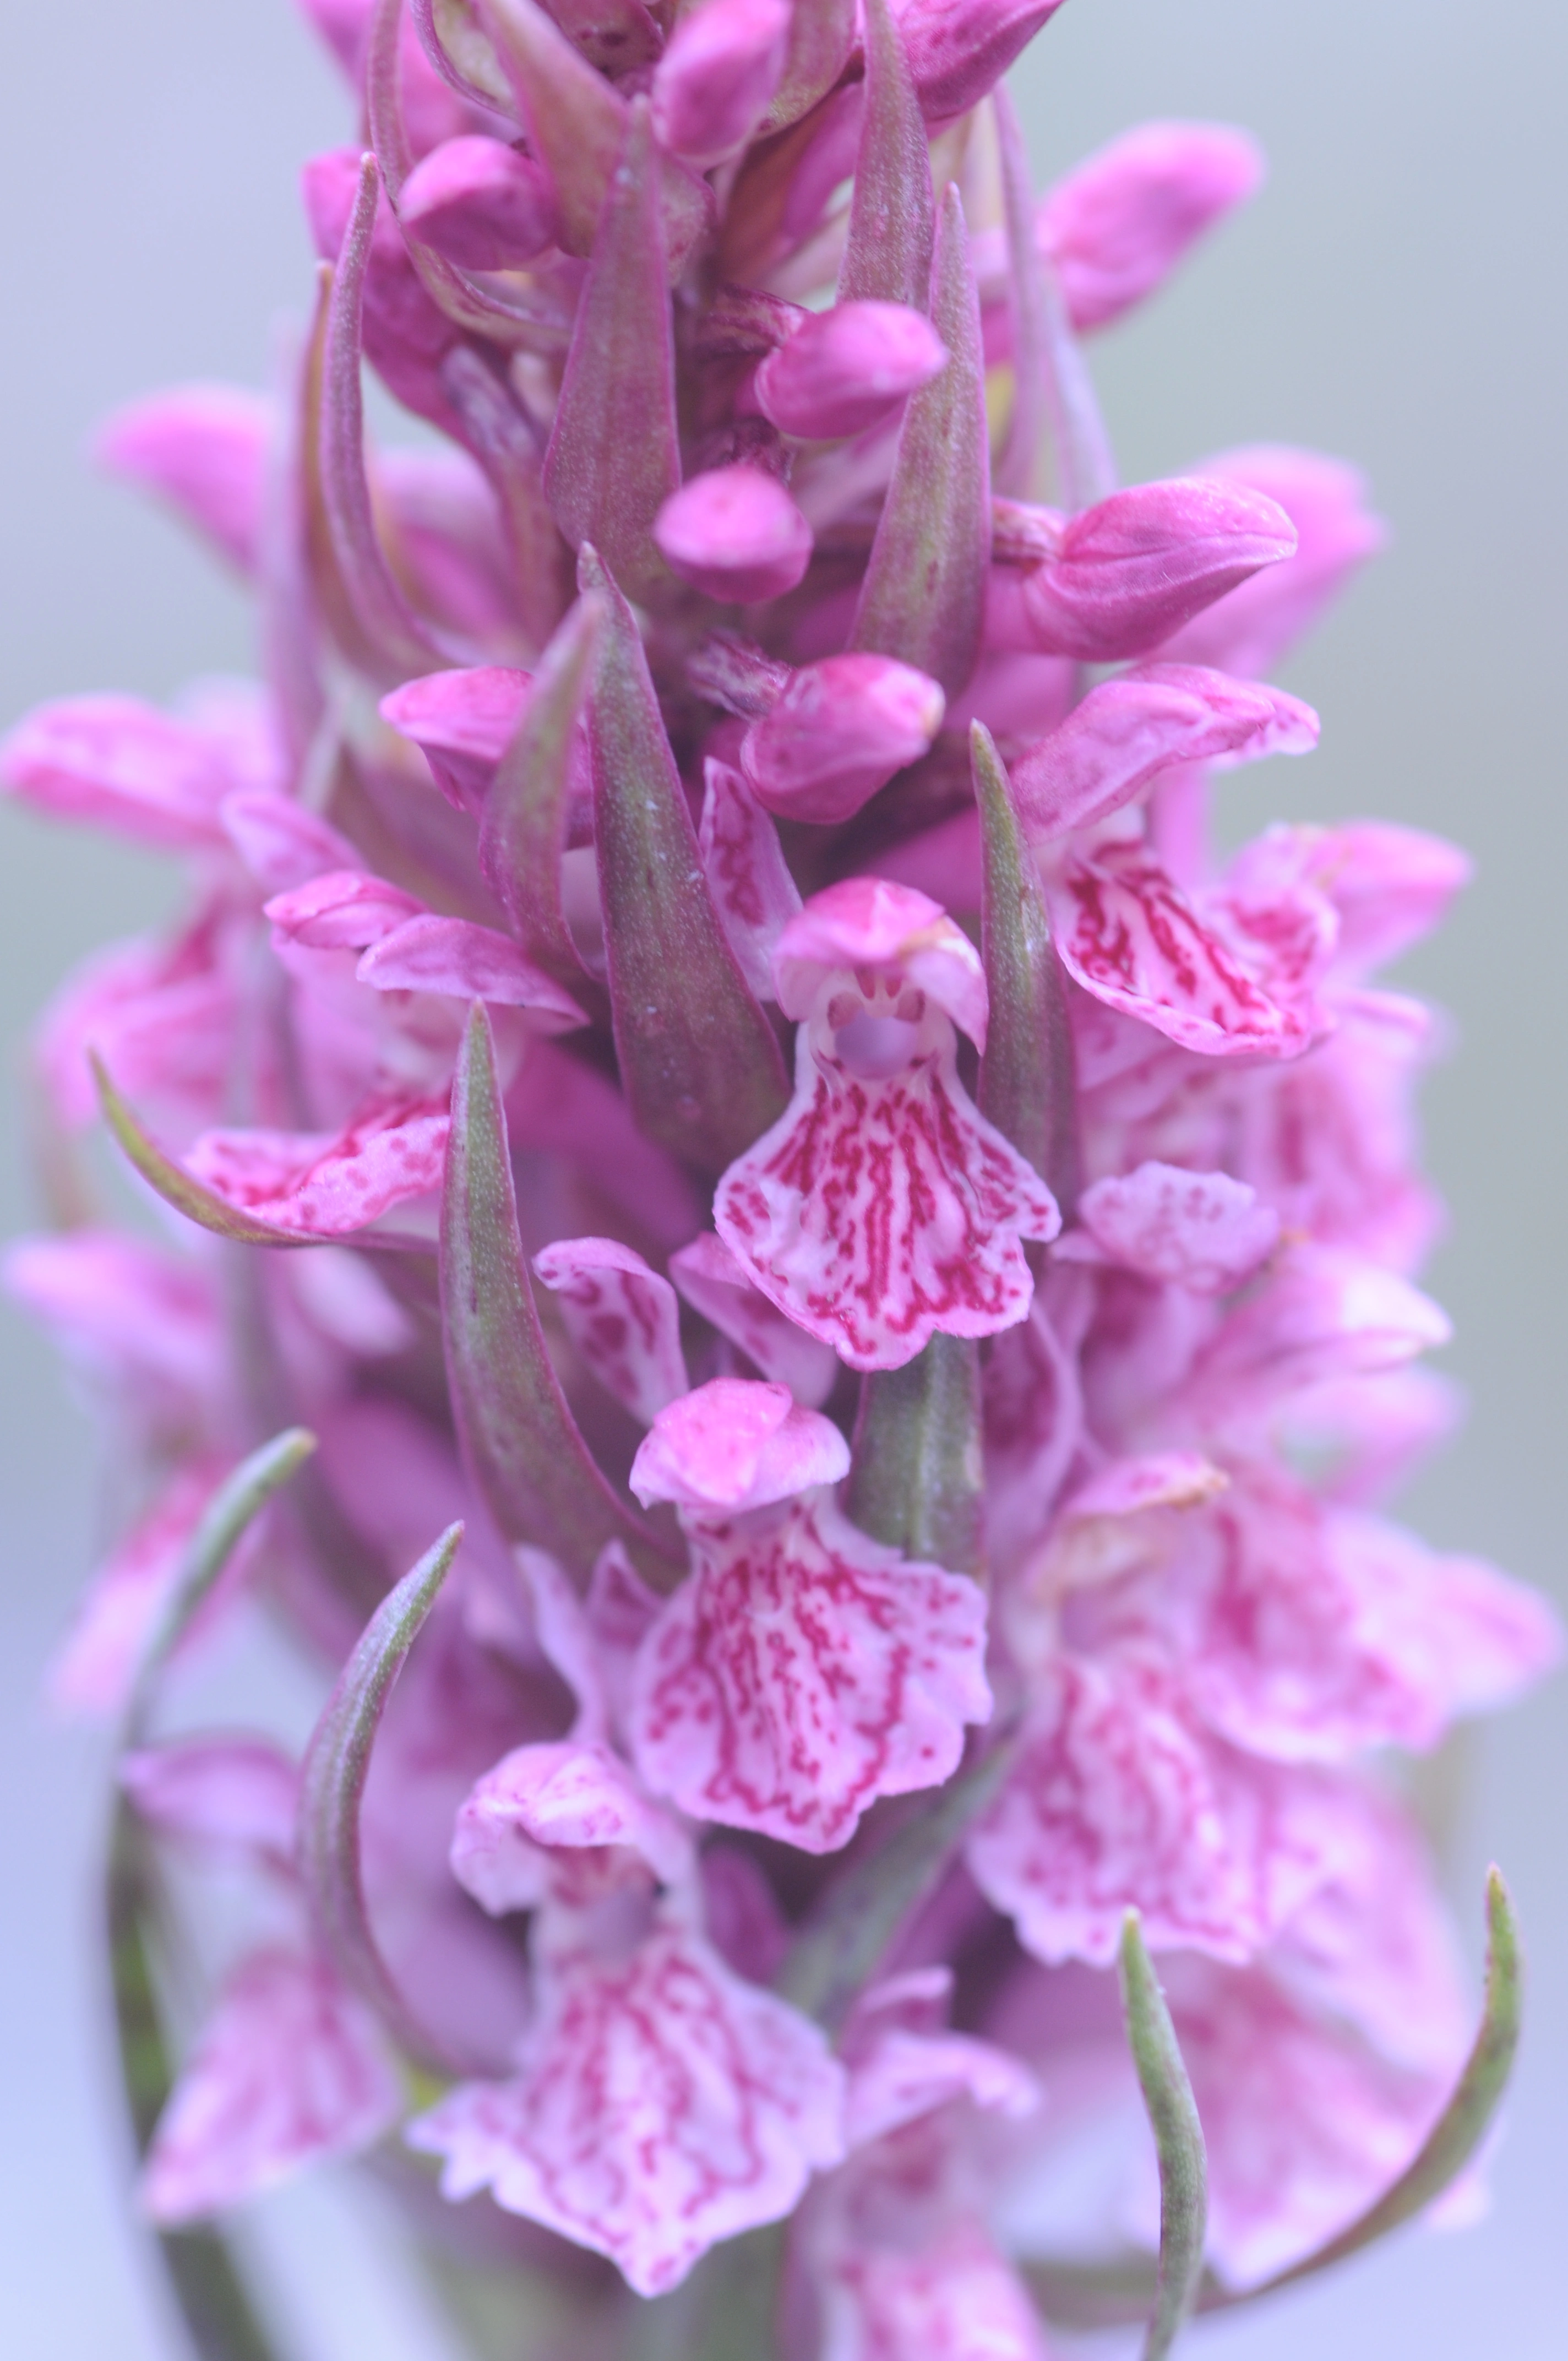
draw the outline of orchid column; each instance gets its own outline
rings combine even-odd
[[[103,456],[170,505],[256,587],[264,680],[199,687],[170,713],[112,697],[42,708],[0,750],[10,793],[181,859],[190,905],[171,935],[110,948],[70,982],[38,1036],[55,1226],[12,1247],[7,1278],[99,1389],[136,1501],[58,1659],[57,1701],[124,1727],[108,1916],[140,2196],[203,2356],[281,2356],[225,2235],[233,2210],[308,2166],[360,2157],[393,2187],[481,2353],[742,2361],[1043,2361],[1052,2327],[1143,2319],[1157,2361],[1190,2311],[1236,2304],[1467,2193],[1518,2031],[1516,1929],[1497,1879],[1479,2037],[1398,1763],[1536,1677],[1559,1646],[1544,1607],[1488,1565],[1428,1550],[1382,1504],[1453,1408],[1420,1358],[1448,1329],[1416,1281],[1439,1212],[1416,1167],[1411,1101],[1432,1018],[1377,978],[1464,884],[1464,855],[1406,829],[1274,827],[1223,863],[1207,829],[1216,773],[1314,746],[1317,717],[1267,677],[1381,535],[1349,467],[1271,445],[1121,488],[1084,350],[1259,181],[1242,133],[1169,122],[1127,133],[1036,202],[1002,76],[1058,0],[307,1],[359,107],[356,142],[304,168],[321,277],[285,388],[154,394],[108,423]],[[268,1734],[201,1726],[203,1656],[266,1614],[286,1629],[322,1708],[302,1759]],[[218,1877],[245,1900],[198,2023],[181,2014]],[[363,365],[443,440],[367,446]],[[84,1141],[101,1115],[129,1165],[135,1201],[103,1196]],[[1092,2235],[1052,2201],[1097,2158]]]

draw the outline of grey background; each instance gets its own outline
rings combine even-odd
[[[1288,675],[1324,713],[1323,748],[1310,763],[1248,775],[1249,816],[1379,813],[1453,833],[1475,851],[1478,881],[1440,940],[1409,963],[1409,980],[1455,1013],[1460,1052],[1429,1086],[1430,1156],[1455,1216],[1431,1277],[1459,1331],[1447,1362],[1475,1395],[1467,1433],[1414,1492],[1411,1517],[1439,1542],[1486,1553],[1564,1597],[1563,928],[1564,859],[1561,680],[1568,26],[1544,0],[1071,0],[1014,78],[1043,175],[1135,120],[1164,114],[1238,120],[1263,137],[1270,184],[1148,313],[1097,346],[1097,367],[1126,478],[1157,475],[1232,441],[1290,438],[1365,464],[1396,542]],[[265,380],[279,320],[302,308],[309,260],[293,194],[298,159],[352,133],[341,90],[285,0],[61,0],[7,12],[7,137],[0,146],[0,281],[7,352],[0,390],[0,722],[43,696],[104,686],[164,696],[192,673],[243,666],[249,641],[241,602],[169,528],[84,466],[86,431],[117,400],[186,376]],[[2,1311],[4,1941],[0,1946],[0,2328],[5,2351],[31,2361],[149,2361],[172,2350],[121,2216],[119,2153],[99,2034],[90,1885],[105,1763],[93,1740],[49,1729],[34,1701],[38,1672],[88,1561],[94,1514],[90,1437],[40,1343]],[[1475,1927],[1481,1864],[1495,1852],[1515,1881],[1533,1963],[1531,2034],[1488,2223],[1456,2238],[1414,2234],[1316,2289],[1193,2338],[1215,2356],[1559,2356],[1565,2348],[1568,1892],[1561,1860],[1568,1743],[1563,1682],[1473,1745],[1452,1868],[1467,1929]],[[82,951],[167,906],[165,868],[0,810],[0,1020],[12,1066],[28,1014]],[[259,2235],[334,2254],[340,2299],[311,2355],[413,2361],[446,2349],[367,2222],[334,2191],[316,2205],[271,2207]],[[0,1230],[30,1217],[16,1116],[0,1177]]]

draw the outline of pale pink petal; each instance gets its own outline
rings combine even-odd
[[[1112,843],[1069,858],[1043,880],[1053,934],[1063,962],[1073,978],[1096,998],[1153,1027],[1184,1049],[1210,1057],[1294,1057],[1309,1045],[1319,1025],[1314,1007],[1296,985],[1303,937],[1309,958],[1321,943],[1321,922],[1310,903],[1299,899],[1275,913],[1277,943],[1268,944],[1256,928],[1245,951],[1193,905],[1142,844]],[[1283,966],[1282,991],[1272,990],[1275,971]],[[1282,946],[1283,962],[1269,955]]]
[[[706,878],[728,939],[754,994],[763,1001],[773,999],[773,952],[783,928],[801,908],[801,897],[784,862],[774,822],[757,801],[742,774],[711,757],[705,763],[705,794],[698,837]]]
[[[351,842],[329,823],[291,797],[250,788],[226,796],[220,811],[224,828],[258,885],[271,896],[299,888],[325,873],[356,870],[358,855]]]
[[[1155,121],[1123,134],[1065,175],[1042,199],[1036,216],[1036,238],[1058,271],[1073,324],[1080,330],[1106,324],[1157,288],[1198,236],[1233,207],[1254,194],[1264,175],[1263,157],[1251,136],[1229,126]]]
[[[1164,1680],[1131,1666],[1111,1669],[1063,1657],[1037,1676],[1030,1734],[1005,1792],[967,1843],[970,1868],[989,1901],[1013,1918],[1024,1946],[1049,1964],[1076,1957],[1102,1966],[1114,1959],[1125,1909],[1138,1908],[1151,1949],[1190,1948],[1240,1961],[1257,1950],[1325,1876],[1332,1858],[1336,1817],[1308,1776],[1252,1761],[1204,1735]]]
[[[410,2144],[444,2158],[443,2191],[456,2200],[488,2185],[497,2203],[612,2259],[638,2294],[655,2295],[677,2284],[713,2243],[793,2212],[813,2171],[840,2158],[843,2074],[817,2028],[774,1996],[736,1978],[707,1944],[674,1924],[659,1926],[622,1961],[582,1960],[557,1969],[510,2082],[463,2084],[410,2128]]]
[[[93,437],[93,456],[110,471],[159,495],[186,522],[203,533],[239,571],[252,576],[258,570],[268,447],[277,423],[277,403],[260,392],[220,383],[192,383],[142,397],[115,412]]]
[[[1095,1182],[1080,1199],[1080,1216],[1093,1241],[1110,1259],[1146,1279],[1179,1285],[1202,1294],[1222,1294],[1240,1283],[1273,1251],[1281,1231],[1278,1213],[1259,1200],[1255,1190],[1222,1172],[1192,1172],[1150,1160],[1124,1176]]]
[[[179,851],[203,850],[225,843],[219,807],[236,782],[206,731],[133,697],[106,695],[59,700],[35,708],[0,741],[0,786],[37,809],[56,817],[87,821],[142,843]]]
[[[1255,577],[1184,626],[1164,650],[1168,657],[1255,678],[1270,674],[1298,639],[1308,631],[1354,570],[1383,545],[1387,535],[1381,521],[1365,508],[1365,478],[1347,463],[1288,445],[1255,445],[1219,454],[1200,463],[1199,474],[1251,486],[1278,502],[1298,530],[1296,555]]]
[[[400,2078],[376,2023],[323,1963],[280,1949],[254,1952],[232,1975],[159,2121],[144,2171],[140,2197],[147,2213],[163,2227],[174,2227],[244,2202],[313,2162],[358,2153],[389,2129],[402,2108]]]
[[[1253,851],[1255,858],[1281,839],[1298,856],[1306,877],[1332,904],[1339,920],[1336,968],[1357,980],[1393,961],[1435,928],[1472,875],[1473,864],[1462,849],[1426,832],[1382,822],[1354,821],[1326,829],[1271,829]],[[1244,853],[1231,873],[1245,874],[1247,856]]]
[[[337,1135],[214,1130],[196,1141],[186,1160],[189,1170],[237,1209],[299,1235],[350,1235],[395,1208],[441,1187],[449,1123],[444,1104],[428,1101],[374,1103]]]
[[[1324,1246],[1300,1245],[1288,1248],[1259,1290],[1230,1312],[1193,1372],[1200,1397],[1212,1414],[1257,1414],[1287,1393],[1348,1376],[1390,1369],[1450,1341],[1452,1327],[1439,1306],[1400,1277],[1365,1257]]]
[[[233,1736],[195,1737],[174,1740],[126,1754],[116,1767],[119,1783],[140,1819],[160,1834],[222,1850],[258,1855],[287,1867],[292,1863],[301,1780],[295,1763],[270,1739]]]
[[[852,2151],[957,2099],[967,2099],[978,2107],[1017,2119],[1033,2113],[1042,2097],[1036,2078],[1016,2058],[985,2041],[949,2032],[924,2033],[895,2026],[878,2030],[850,2065],[845,2123],[847,2143]]]
[[[1027,1562],[1023,1597],[1012,1602],[1010,1622],[1015,1647],[1025,1655],[1035,1653],[1027,1643],[1036,1605],[1047,1610],[1038,1640],[1048,1648],[1056,1643],[1055,1607],[1067,1592],[1110,1582],[1142,1566],[1156,1565],[1168,1554],[1178,1531],[1171,1517],[1207,1504],[1226,1488],[1229,1479],[1223,1470],[1194,1451],[1174,1450],[1113,1461],[1069,1495],[1044,1546]]]
[[[771,812],[795,819],[829,826],[850,818],[894,774],[927,752],[941,725],[946,701],[939,683],[912,666],[880,654],[853,652],[806,665],[793,675],[768,711],[751,724],[741,743],[740,764],[757,796]],[[859,911],[839,890],[839,921],[891,948],[867,956],[889,956],[900,923],[905,935],[927,921],[890,906],[874,912]]]
[[[264,906],[264,912],[280,938],[317,950],[364,949],[423,912],[418,898],[385,880],[356,869],[313,873],[303,884],[273,896]]]
[[[437,785],[458,809],[477,810],[499,761],[521,723],[529,697],[531,675],[511,666],[483,666],[429,674],[405,684],[382,699],[379,709],[384,719],[422,750]]]
[[[839,303],[823,312],[805,315],[784,345],[763,357],[754,379],[754,396],[764,415],[784,434],[812,440],[857,434],[886,416],[894,403],[937,377],[947,365],[948,353],[925,314],[901,303],[862,301]]]
[[[533,1268],[543,1284],[556,1295],[570,1340],[601,1384],[645,1426],[690,1386],[679,1337],[679,1307],[674,1288],[632,1249],[613,1239],[588,1237],[556,1241],[533,1257]]]
[[[58,1118],[71,1131],[97,1120],[101,1105],[89,1052],[96,1053],[138,1108],[155,1108],[161,1122],[188,1136],[219,1114],[235,1055],[240,1003],[232,950],[237,946],[214,913],[170,943],[152,938],[111,946],[82,961],[48,1005],[34,1043],[35,1065]]]
[[[555,1899],[577,1903],[627,1883],[646,1884],[646,1872],[664,1879],[678,1875],[689,1862],[689,1846],[669,1815],[649,1802],[626,1765],[605,1745],[571,1741],[521,1746],[505,1757],[477,1784],[458,1812],[450,1854],[453,1874],[489,1914],[498,1916]]]
[[[543,168],[500,139],[468,134],[442,142],[417,164],[400,192],[397,214],[406,231],[463,268],[475,270],[514,269],[553,245],[559,224],[553,185]]]
[[[534,1027],[552,1032],[572,1029],[588,1021],[579,1005],[559,984],[523,956],[510,939],[495,929],[465,919],[427,912],[409,917],[376,940],[360,957],[356,972],[358,980],[379,991],[417,991],[528,1009]]]
[[[630,1487],[644,1505],[667,1499],[695,1511],[719,1514],[762,1508],[818,1485],[836,1483],[849,1471],[849,1447],[839,1429],[820,1413],[795,1404],[784,1385],[719,1377],[661,1409],[633,1463]]]
[[[744,1267],[714,1232],[704,1232],[669,1258],[671,1277],[688,1302],[754,1363],[764,1378],[785,1385],[800,1405],[817,1409],[827,1400],[838,1378],[839,1365],[833,1351],[787,1318],[753,1284]]]
[[[631,1711],[635,1760],[650,1786],[695,1817],[756,1829],[814,1853],[841,1847],[874,1798],[939,1784],[959,1764],[965,1724],[988,1719],[992,1702],[983,1670],[986,1601],[975,1584],[872,1543],[821,1498],[726,1522],[687,1521],[696,1571],[665,1604],[641,1651]]]
[[[49,1670],[48,1685],[51,1702],[63,1712],[104,1718],[121,1711],[128,1701],[137,1671],[171,1601],[193,1532],[228,1468],[225,1462],[204,1460],[177,1471],[151,1506],[96,1570]],[[182,1645],[197,1643],[244,1577],[254,1554],[254,1542],[248,1535],[231,1560],[223,1582],[188,1628]]]
[[[104,1229],[79,1229],[13,1241],[0,1264],[5,1291],[48,1329],[58,1349],[89,1377],[145,1403],[149,1388],[159,1403],[209,1407],[225,1379],[219,1304],[210,1274],[165,1248],[130,1234]]]
[[[826,2293],[827,2332],[823,2361],[1048,2361],[1046,2336],[1037,2309],[1022,2281],[980,2224],[959,2222],[906,2246],[851,2247],[839,2257]]]
[[[1309,707],[1279,691],[1196,665],[1164,663],[1144,666],[1097,684],[1050,733],[1025,748],[1010,771],[1025,826],[1038,844],[1099,823],[1143,794],[1162,773],[1178,765],[1224,759],[1246,761],[1310,751],[1317,740],[1317,718]]]

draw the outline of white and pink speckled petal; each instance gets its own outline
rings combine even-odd
[[[1277,1245],[1281,1225],[1277,1212],[1259,1200],[1255,1189],[1223,1172],[1192,1171],[1149,1160],[1125,1175],[1102,1179],[1083,1192],[1079,1214],[1092,1241],[1109,1259],[1149,1279],[1184,1286],[1201,1294],[1222,1294],[1250,1275]]]
[[[771,1515],[688,1524],[696,1571],[665,1604],[640,1652],[630,1715],[636,1762],[648,1784],[692,1816],[760,1831],[815,1853],[842,1847],[875,1798],[938,1785],[958,1766],[966,1724],[988,1719],[992,1702],[984,1671],[985,1598],[974,1583],[871,1542],[819,1495]]]
[[[658,1925],[621,1960],[582,1957],[557,1962],[511,2081],[461,2085],[410,2129],[411,2145],[444,2157],[443,2191],[455,2200],[488,2186],[497,2203],[610,2258],[638,2293],[652,2297],[677,2285],[711,2245],[794,2211],[814,2170],[838,2162],[842,2149],[843,2073],[818,2030],[783,2001],[733,1975],[707,1943],[674,1923]]]
[[[394,2064],[375,2021],[323,1961],[277,1947],[251,1954],[230,1977],[156,2127],[140,2185],[143,2208],[161,2227],[175,2227],[241,2203],[318,2160],[356,2154],[389,2130],[401,2108],[401,2088]]]
[[[832,1349],[795,1323],[754,1285],[748,1271],[716,1232],[703,1232],[670,1257],[671,1278],[687,1301],[753,1362],[764,1378],[785,1385],[801,1406],[817,1409],[827,1400],[839,1376],[839,1362]]]
[[[689,1389],[679,1334],[679,1307],[674,1288],[634,1250],[613,1239],[592,1236],[554,1241],[532,1258],[535,1274],[557,1298],[569,1336],[589,1368],[617,1400],[644,1424],[651,1424],[661,1411]]]
[[[624,1763],[602,1742],[570,1740],[517,1747],[481,1778],[458,1810],[449,1859],[456,1880],[493,1916],[532,1907],[554,1898],[576,1902],[620,1883],[646,1884],[647,1876],[677,1877],[689,1863],[689,1844],[666,1813],[650,1802]]]

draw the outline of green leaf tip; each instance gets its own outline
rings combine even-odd
[[[1319,2250],[1270,2280],[1261,2293],[1293,2283],[1348,2257],[1400,2227],[1441,2196],[1475,2157],[1492,2125],[1511,2071],[1521,2028],[1522,1966],[1516,1914],[1501,1871],[1494,1864],[1488,1869],[1486,1890],[1487,1950],[1482,2019],[1466,2062],[1446,2108],[1408,2169],[1367,2212]]]
[[[190,1539],[169,1603],[138,1672],[128,1714],[128,1738],[134,1743],[144,1727],[157,1681],[189,1623],[214,1587],[241,1539],[266,1504],[318,1447],[315,1435],[301,1426],[285,1430],[252,1453],[235,1469],[214,1494]]]
[[[1138,1912],[1130,1909],[1124,1916],[1119,1956],[1119,1974],[1128,2040],[1157,2152],[1160,2191],[1160,2239],[1157,2296],[1144,2346],[1144,2361],[1164,2361],[1194,2304],[1202,2270],[1207,2216],[1207,2159],[1201,2123],[1172,2022],[1143,1937]]]
[[[482,1004],[474,1005],[457,1059],[441,1215],[441,1301],[446,1367],[455,1419],[470,1473],[505,1539],[547,1547],[585,1587],[599,1551],[612,1539],[626,1541],[644,1570],[654,1573],[660,1546],[651,1528],[621,1501],[595,1460],[576,1425],[550,1359],[519,1227],[502,1096],[488,1020]]]
[[[982,866],[981,947],[990,1005],[988,1038],[981,1066],[978,1099],[981,1110],[1047,1182],[1067,1220],[1072,1216],[1081,1187],[1075,1061],[1063,973],[1053,944],[1034,861],[1020,827],[1007,774],[989,730],[977,719],[970,726],[971,771],[981,827]]]
[[[366,1909],[360,1859],[360,1808],[374,1742],[392,1686],[449,1573],[465,1533],[461,1521],[453,1523],[376,1609],[352,1653],[313,1732],[303,1764],[300,1814],[300,1865],[319,1938],[340,1973],[378,2014],[393,2036],[413,2059],[445,2069],[455,2063],[411,2015],[382,1960]]]
[[[708,1174],[718,1175],[778,1119],[789,1099],[783,1059],[770,1021],[746,983],[711,898],[693,824],[632,610],[597,549],[585,544],[578,566],[582,588],[603,596],[609,610],[598,638],[589,720],[594,775],[595,834],[616,1050],[628,1101],[643,1133]]]

